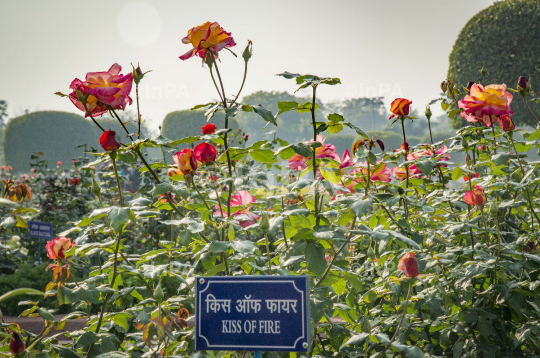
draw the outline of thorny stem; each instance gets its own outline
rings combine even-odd
[[[322,276],[316,284],[314,285],[313,289],[317,288],[324,280],[325,278],[328,274],[335,261],[339,255],[339,254],[343,249],[349,242],[349,239],[347,239],[335,254],[330,262]]]
[[[224,101],[224,99],[218,87],[213,74],[212,67],[210,67],[210,74],[213,82],[220,98],[223,103]]]
[[[412,279],[409,283],[409,287],[407,296],[402,315],[399,323],[394,334],[389,343],[381,353],[378,357],[379,358],[384,357],[386,352],[395,340],[400,329],[406,313],[407,312],[407,308],[411,293],[413,284]]]
[[[138,137],[140,140],[141,132],[141,118],[139,106],[139,102],[138,87],[138,83],[136,83],[136,99],[137,107],[138,125]]]
[[[272,266],[271,261],[270,252],[268,236],[265,232],[264,236],[265,236],[266,249],[268,258],[269,271],[269,275],[272,275]]]
[[[111,158],[115,174],[115,176],[119,192],[119,195],[120,207],[123,207],[124,205],[122,194],[122,192],[119,178],[118,173],[116,162],[116,158],[115,157],[116,153],[113,153],[115,154],[110,156]]]
[[[316,149],[314,146],[312,150],[313,152],[313,157],[312,161],[314,181],[316,183],[315,188],[315,198],[314,196],[315,204],[315,210],[316,226],[319,226],[320,219],[318,215],[319,215],[318,205],[319,197],[317,185],[317,176],[316,153]],[[313,141],[316,142],[317,140],[317,130],[315,117],[316,95],[316,91],[317,85],[312,86],[313,90],[312,102],[311,111],[312,118],[313,134],[314,132]]]
[[[482,219],[485,231],[486,243],[489,242],[489,236],[485,219],[484,210],[484,206],[483,204],[480,208],[481,213],[482,217]]]
[[[496,137],[494,125],[492,120],[490,116],[490,118],[491,127],[493,135],[494,143],[493,150],[494,148],[494,153],[497,154],[496,146],[497,147]]]
[[[111,106],[108,106],[109,110],[112,112],[123,128],[126,132],[127,136],[128,135],[132,142],[133,142],[133,139],[128,130],[117,114]]]
[[[526,107],[529,112],[536,121],[538,125],[539,123],[540,125],[540,121],[539,120],[532,111],[529,106],[526,100],[525,96],[523,96],[523,100]]]
[[[232,167],[229,150],[228,145],[228,132],[225,132],[224,136],[224,148],[226,153],[229,176],[232,179]],[[223,82],[221,78],[219,70],[216,61],[214,64],[218,77],[222,91],[223,96],[222,97],[222,102],[224,109],[227,109],[227,102]],[[231,213],[232,186],[232,183],[229,183],[229,191],[227,201],[227,211],[229,217]],[[225,112],[225,129],[228,129],[228,121],[229,117],[226,110]]]
[[[497,229],[498,248],[497,252],[497,256],[494,267],[494,280],[496,283],[497,279],[497,267],[501,251],[501,246],[500,227],[499,229],[500,223],[499,218],[497,213],[496,219],[497,223],[496,227]]]
[[[83,103],[83,105],[85,109],[87,114],[93,121],[102,131],[102,132],[106,132],[105,131],[101,125],[97,122],[88,109],[86,103]]]

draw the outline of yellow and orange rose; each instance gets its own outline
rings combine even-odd
[[[210,50],[217,58],[217,54],[221,49],[235,46],[236,44],[230,33],[225,31],[217,22],[207,22],[202,25],[194,27],[188,31],[187,36],[181,40],[185,44],[192,44],[193,48],[179,58],[182,60],[186,60],[197,55],[203,59],[207,50]]]

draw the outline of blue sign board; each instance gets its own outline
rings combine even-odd
[[[50,240],[54,238],[54,224],[50,223],[35,221],[28,221],[29,235],[31,237],[42,239]]]
[[[307,352],[310,346],[309,324],[310,320],[309,293],[309,276],[221,276],[219,277],[198,277],[196,283],[196,350],[276,351],[284,351]]]

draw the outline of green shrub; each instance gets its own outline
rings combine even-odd
[[[55,111],[40,111],[21,116],[11,120],[4,131],[4,146],[5,164],[13,167],[15,172],[30,171],[29,163],[31,155],[38,152],[44,152],[43,160],[47,160],[49,167],[55,167],[58,160],[67,163],[83,154],[84,148],[78,146],[86,144],[90,146],[99,147],[99,137],[96,139],[98,129],[90,120],[86,120],[81,116],[71,113]]]
[[[46,286],[52,279],[52,270],[46,271],[46,267],[52,262],[43,262],[41,265],[37,266],[27,263],[20,264],[16,270],[11,274],[6,274],[0,275],[0,296],[16,288],[31,288],[43,291]],[[0,303],[0,308],[4,315],[18,315],[28,307],[22,306],[18,306],[18,302],[22,299],[19,297],[13,297]],[[50,308],[54,308],[55,304],[55,297],[44,299],[38,296],[32,296],[31,300],[35,301],[44,302],[43,306]]]
[[[183,110],[169,113],[165,118],[161,130],[161,134],[165,137],[173,140],[183,138],[187,136],[196,136],[202,134],[201,128],[207,123],[206,117],[204,115],[204,111],[197,111]],[[208,122],[216,125],[217,129],[224,129],[224,116],[223,112],[218,112]],[[238,128],[237,122],[233,119],[229,119],[229,128],[234,129]]]
[[[509,87],[516,88],[519,76],[530,77],[532,88],[538,91],[540,82],[540,74],[535,68],[540,64],[540,28],[537,24],[540,20],[540,2],[536,0],[509,0],[497,2],[474,16],[465,26],[458,37],[449,58],[448,78],[453,79],[460,89],[470,81],[482,84],[482,76],[479,71],[484,61],[487,71],[485,84],[498,83],[504,83]],[[516,94],[510,108],[515,112],[513,118],[516,125],[536,125],[535,121],[525,108],[521,96]],[[454,116],[452,122],[453,128],[459,128],[467,122],[459,116]],[[530,103],[533,111],[539,116],[540,110],[535,104]]]
[[[339,133],[340,134],[335,134],[327,136],[325,143],[334,145],[336,147],[336,151],[341,158],[343,154],[346,149],[351,153],[351,148],[354,143],[356,136],[351,134],[351,135]]]

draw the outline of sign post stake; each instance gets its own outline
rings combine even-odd
[[[38,265],[42,264],[41,263],[41,259],[42,247],[42,239],[40,238],[38,238],[39,242],[38,260]]]

